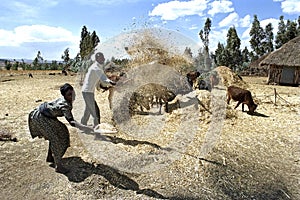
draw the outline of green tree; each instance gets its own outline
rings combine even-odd
[[[19,61],[16,61],[14,58],[14,61],[12,65],[12,68],[10,69],[17,70],[18,70],[19,66]]]
[[[92,34],[91,35],[88,31],[86,27],[87,26],[83,26],[81,33],[80,48],[80,55],[81,59],[83,59],[91,53],[98,44],[101,41],[94,30]]]
[[[235,70],[242,65],[242,56],[240,48],[241,42],[241,41],[237,34],[235,27],[231,27],[228,31],[227,36],[227,44],[225,48],[228,51],[223,53],[228,53],[230,59],[228,59],[228,64],[227,66],[232,69]]]
[[[287,20],[286,29],[286,35],[287,41],[288,41],[296,37],[297,37],[297,23],[293,21]]]
[[[253,54],[254,58],[253,56],[252,60],[257,60],[260,56],[264,55],[263,41],[265,37],[263,28],[260,25],[260,23],[258,19],[257,15],[254,15],[254,19],[252,23],[252,26],[250,32],[250,37],[251,37],[250,41],[250,45],[254,53]]]
[[[52,61],[50,65],[50,69],[53,70],[58,70],[58,64],[56,60],[52,60]]]
[[[247,63],[250,62],[250,55],[249,51],[247,47],[245,47],[242,51],[242,59],[243,63]]]
[[[226,48],[224,44],[222,44],[219,42],[217,46],[217,49],[215,51],[215,55],[213,57],[214,61],[217,66],[229,66],[230,62],[230,57],[229,52]]]
[[[95,31],[93,31],[91,35],[92,42],[94,47],[96,47],[100,42],[100,40]]]
[[[65,65],[64,69],[68,69],[69,67],[70,57],[69,52],[69,48],[66,48],[63,55],[62,54],[61,59],[63,59]]]
[[[214,62],[215,62],[217,66],[219,66],[223,65],[223,59],[222,57],[225,49],[224,45],[219,42],[218,41],[217,49],[216,47],[215,53],[213,57],[214,58]]]
[[[43,60],[44,60],[42,56],[41,57],[41,53],[39,50],[35,59],[34,58],[32,65],[33,63],[33,69],[36,70],[41,70],[42,68]]]
[[[33,61],[32,65],[33,63],[33,69],[36,70],[39,68],[39,64],[37,56]]]
[[[270,23],[266,26],[265,31],[265,35],[264,39],[265,38],[262,45],[264,50],[264,54],[267,53],[269,53],[273,51],[274,49],[273,41],[274,39],[273,28],[271,23]]]
[[[207,18],[203,29],[199,32],[200,39],[202,40],[204,47],[204,52],[203,52],[205,57],[204,62],[205,68],[206,70],[210,70],[211,66],[211,63],[209,53],[209,34],[211,30],[211,23],[212,23],[210,19],[208,18]]]
[[[275,48],[277,49],[279,48],[288,41],[288,40],[286,36],[286,25],[284,21],[284,16],[280,16],[278,27],[277,36],[276,34],[275,41]]]
[[[10,70],[12,66],[11,62],[9,60],[5,60],[4,62],[5,64],[5,68],[8,70]]]

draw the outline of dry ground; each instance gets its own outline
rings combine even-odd
[[[48,146],[48,142],[42,139],[31,139],[28,131],[27,118],[29,112],[43,101],[48,101],[59,97],[59,86],[66,82],[76,84],[76,76],[49,76],[47,71],[42,74],[33,74],[35,78],[29,79],[27,73],[14,72],[8,75],[6,71],[0,71],[1,75],[0,84],[0,130],[15,134],[19,142],[0,141],[0,189],[0,199],[157,199],[161,198],[172,199],[300,199],[299,185],[300,181],[300,141],[299,137],[300,129],[300,94],[299,87],[293,87],[265,85],[266,78],[254,77],[244,77],[254,97],[255,102],[259,104],[256,114],[252,116],[242,112],[240,106],[237,110],[233,110],[235,103],[231,102],[227,108],[226,115],[221,134],[211,152],[207,154],[205,158],[197,159],[210,123],[210,114],[199,107],[199,128],[193,140],[182,154],[179,159],[167,166],[156,171],[145,173],[130,173],[117,169],[103,161],[94,158],[83,144],[76,129],[69,126],[71,137],[71,146],[65,155],[64,162],[72,171],[66,175],[57,173],[45,161]],[[109,144],[117,145],[121,148],[140,148],[142,143],[128,138],[118,133]],[[97,101],[101,102],[102,121],[110,123],[111,115],[106,98],[106,93],[97,92]],[[280,96],[274,106],[274,87]],[[129,142],[135,141],[138,145],[133,145]],[[158,144],[152,141],[146,141],[150,144]],[[76,95],[81,96],[78,90]]]

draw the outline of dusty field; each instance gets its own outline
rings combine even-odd
[[[252,116],[242,112],[240,106],[237,110],[233,110],[235,102],[231,103],[226,109],[225,119],[221,128],[221,132],[211,150],[203,157],[199,158],[208,131],[212,122],[210,114],[199,106],[198,128],[190,144],[180,151],[178,159],[158,169],[145,173],[131,173],[117,168],[104,159],[95,158],[95,153],[88,149],[84,141],[94,137],[90,135],[82,136],[76,129],[69,126],[71,137],[71,145],[66,154],[64,160],[67,167],[72,170],[66,175],[57,173],[45,161],[48,146],[48,142],[42,139],[31,139],[27,124],[27,117],[29,112],[43,101],[48,101],[59,97],[59,86],[66,82],[76,85],[76,76],[48,76],[48,72],[43,74],[33,74],[35,78],[31,79],[26,74],[14,73],[10,76],[4,71],[0,71],[1,75],[0,82],[0,130],[13,133],[19,142],[0,141],[1,152],[0,157],[0,199],[160,199],[249,199],[300,199],[300,134],[300,92],[299,87],[290,87],[265,85],[266,78],[252,77],[243,77],[254,97],[254,101],[258,103],[257,113]],[[141,141],[133,137],[120,132],[113,136],[109,136],[108,142],[94,140],[94,145],[117,148],[129,152],[150,152],[155,154],[157,150],[167,144],[172,135],[167,135],[165,131],[163,136],[147,141]],[[108,105],[107,94],[97,91],[97,98],[101,110],[102,122],[112,123],[111,119],[112,115]],[[274,87],[280,96],[274,105]],[[81,91],[77,91],[78,101],[80,101]],[[104,152],[95,152],[101,156]]]

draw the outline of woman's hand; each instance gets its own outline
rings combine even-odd
[[[73,121],[71,122],[75,124],[75,128],[76,127],[81,130],[85,132],[93,132],[94,130],[95,129],[91,126],[84,125],[76,121]]]

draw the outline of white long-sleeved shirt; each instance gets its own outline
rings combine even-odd
[[[100,81],[101,85],[105,87],[111,86],[110,79],[108,79],[108,78],[104,72],[103,68],[104,66],[96,62],[94,62],[89,68],[84,80],[82,88],[83,93],[84,92],[89,92],[94,93],[98,81]]]

